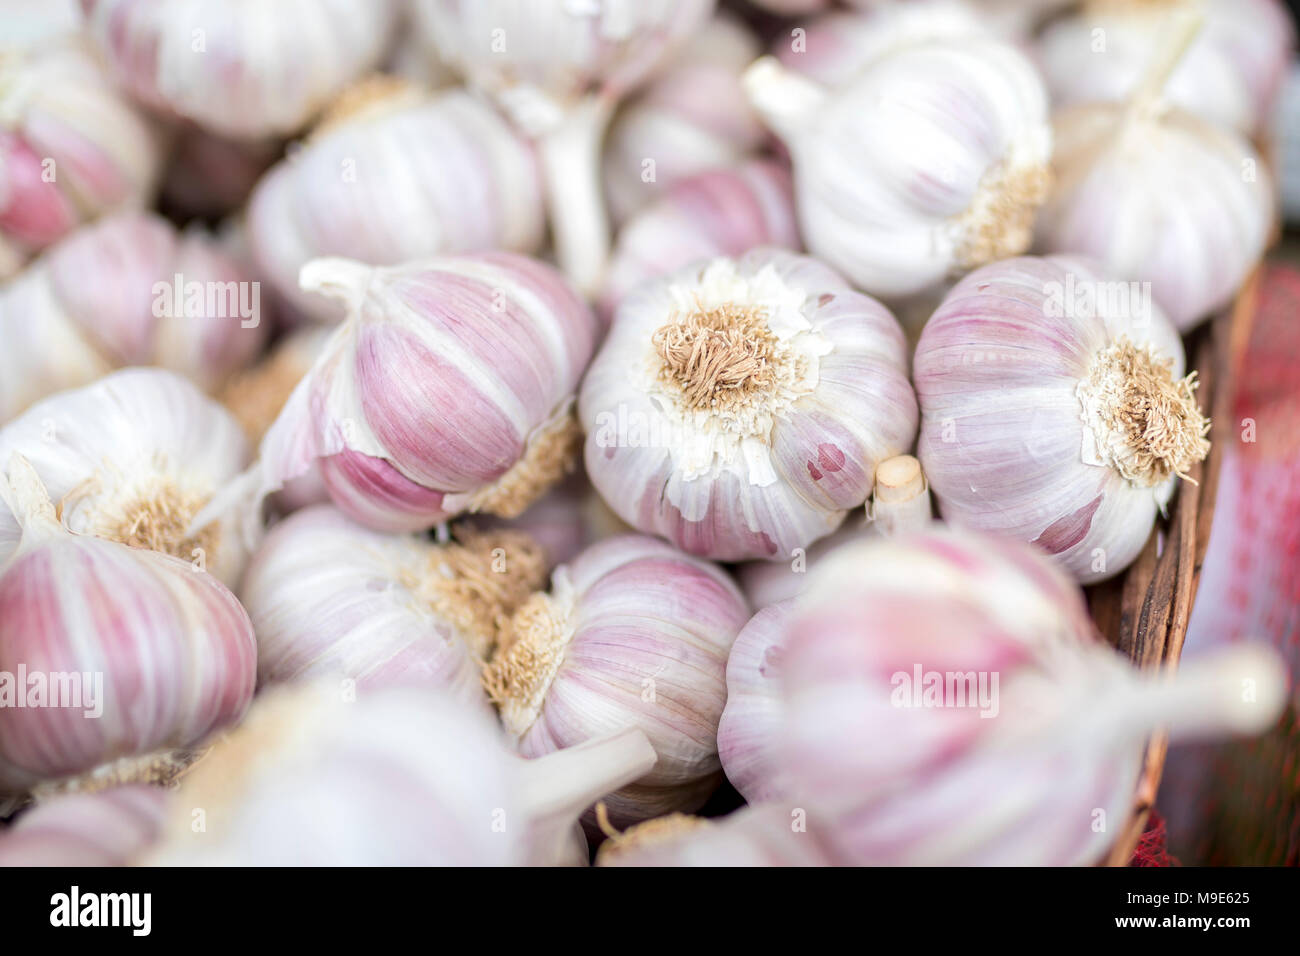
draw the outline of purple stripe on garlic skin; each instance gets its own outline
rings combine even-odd
[[[720,560],[781,559],[836,529],[847,510],[862,504],[871,491],[875,464],[912,446],[917,412],[906,370],[907,358],[902,332],[890,313],[876,301],[852,290],[837,274],[809,257],[760,248],[736,260],[717,258],[639,286],[621,304],[608,337],[584,379],[579,411],[587,434],[585,458],[590,479],[622,519],[643,531],[659,534],[691,553]],[[689,362],[696,347],[708,356],[698,368]]]
[[[160,833],[166,813],[168,792],[162,788],[142,785],[128,785],[97,792],[67,794],[44,800],[19,816],[13,826],[0,832],[0,867],[107,866],[126,866],[150,846]]]
[[[1174,466],[1183,471],[1204,457],[1203,420],[1183,392],[1184,354],[1178,335],[1155,303],[1143,300],[1139,289],[1110,279],[1095,263],[1070,257],[1019,258],[989,266],[963,279],[946,298],[923,331],[914,359],[913,375],[923,413],[917,450],[943,517],[952,523],[1010,536],[1042,546],[1084,584],[1114,576],[1134,559],[1149,535],[1157,513],[1170,498],[1178,476],[1148,465],[1126,477],[1121,465],[1127,456],[1145,454],[1154,446],[1106,422],[1142,393],[1168,398],[1169,420],[1142,419],[1183,443]],[[1122,377],[1112,352],[1126,342],[1142,353],[1141,368],[1156,377],[1147,383]],[[1120,392],[1108,398],[1086,383],[1093,371],[1111,375]],[[1071,290],[1090,293],[1097,304],[1090,306]]]

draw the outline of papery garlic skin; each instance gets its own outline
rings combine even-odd
[[[543,558],[538,548],[521,534],[487,533],[443,545],[418,536],[377,533],[352,522],[331,506],[316,506],[297,512],[273,528],[250,563],[239,593],[257,633],[259,679],[263,683],[325,675],[356,681],[361,689],[399,682],[446,689],[448,694],[471,703],[486,703],[480,682],[481,661],[495,642],[497,619],[510,614],[544,581]]]
[[[813,259],[778,250],[757,249],[736,260],[721,258],[702,262],[638,287],[622,301],[608,337],[584,379],[578,410],[587,434],[585,460],[591,481],[621,518],[640,530],[661,535],[687,552],[720,560],[782,559],[830,532],[871,493],[875,464],[911,446],[917,417],[902,333],[889,311]],[[697,346],[707,356],[696,366],[689,357]]]
[[[221,407],[179,376],[165,370],[144,368],[120,370],[82,388],[52,395],[0,429],[0,462],[17,452],[29,461],[58,508],[60,520],[69,531],[168,553],[234,587],[248,557],[238,524],[229,518],[193,536],[186,528],[206,503],[249,464],[250,448],[237,422]],[[0,503],[0,564],[12,557],[20,540],[18,517]]]
[[[653,764],[655,755],[639,731],[625,731],[537,761],[524,761],[510,754],[489,716],[427,689],[385,688],[345,701],[336,687],[327,682],[265,693],[245,723],[218,746],[184,779],[162,842],[146,862],[153,865],[550,865],[573,862],[573,824],[584,807]],[[205,808],[207,827],[203,834],[192,833],[189,814],[194,806]]]
[[[994,40],[972,37],[907,44],[876,60],[841,87],[830,92],[765,56],[747,71],[745,81],[754,106],[791,151],[802,235],[809,250],[870,294],[894,298],[922,291],[949,276],[1025,251],[1031,242],[1034,212],[1047,196],[1052,140],[1044,88],[1032,65],[1015,49]]]
[[[1171,497],[1179,474],[1205,457],[1207,424],[1196,407],[1179,337],[1157,304],[1137,286],[1115,280],[1089,260],[1056,256],[1044,258],[1024,257],[995,264],[966,277],[952,291],[924,329],[914,357],[913,375],[922,412],[918,453],[942,516],[949,522],[1016,538],[1041,546],[1084,584],[1104,579],[1124,569],[1145,545],[1157,513]],[[1135,434],[1125,422],[1150,422],[1148,437]],[[1166,411],[1160,422],[1146,416],[1147,401]],[[1142,380],[1123,374],[1125,361],[1134,362]]]
[[[164,139],[154,125],[114,88],[86,44],[70,38],[0,55],[0,277],[14,272],[27,255],[50,244],[78,225],[115,210],[142,207],[150,201],[163,163]]]
[[[659,757],[654,769],[605,799],[611,816],[619,827],[665,813],[699,809],[720,781],[716,726],[726,700],[725,667],[730,646],[750,614],[743,597],[723,571],[650,538],[632,535],[606,539],[555,571],[550,592],[540,592],[515,614],[485,675],[485,684],[500,708],[503,722],[522,755],[535,758],[621,728],[636,727],[645,732]]]
[[[118,367],[155,364],[178,372],[209,392],[254,360],[271,326],[270,309],[263,309],[260,286],[248,269],[211,237],[196,229],[182,233],[153,213],[126,212],[79,229],[55,245],[0,291],[0,335],[8,345],[0,354],[0,421],[9,419],[35,401],[62,389],[85,385]]]
[[[411,92],[378,91],[374,102],[316,134],[310,142],[276,166],[258,184],[249,205],[249,237],[255,259],[271,283],[303,316],[334,323],[343,315],[337,303],[300,291],[298,274],[305,263],[320,256],[343,256],[375,265],[397,264],[433,255],[497,249],[531,253],[541,247],[545,233],[544,195],[533,151],[490,106],[462,91],[450,91],[431,98]]]
[[[98,792],[66,794],[44,801],[21,815],[12,827],[0,831],[0,867],[107,866],[126,866],[158,837],[165,817],[168,792],[158,786],[128,785]]]
[[[23,537],[0,571],[0,672],[15,676],[11,691],[27,696],[33,686],[16,686],[18,673],[41,674],[60,706],[0,707],[0,791],[23,791],[41,783],[85,773],[111,761],[196,745],[214,730],[238,721],[252,697],[257,653],[250,621],[237,600],[216,578],[172,556],[91,536],[70,533],[59,523],[37,475],[19,454],[10,459],[7,484],[0,487],[6,506],[19,517]]]
[[[1054,164],[1056,185],[1039,219],[1037,243],[1044,251],[1087,255],[1097,259],[1117,278],[1150,282],[1153,294],[1178,329],[1187,330],[1227,305],[1264,252],[1275,216],[1274,188],[1268,169],[1253,147],[1240,136],[1158,104],[1145,107],[1100,104],[1071,108],[1057,114],[1054,123],[1058,147]]]
[[[295,133],[351,81],[373,68],[382,58],[396,18],[396,5],[388,0],[280,0],[271,4],[255,0],[82,0],[88,30],[112,65],[118,78],[135,97],[157,110],[186,118],[220,135],[246,139]]]
[[[1078,588],[1034,549],[1008,539],[940,528],[925,533],[846,546],[818,568],[790,626],[783,665],[785,715],[777,758],[795,795],[842,861],[857,865],[1076,865],[1097,862],[1130,814],[1147,737],[1164,725],[1177,736],[1260,731],[1278,716],[1286,696],[1285,673],[1275,655],[1247,648],[1178,675],[1143,674],[1097,638]],[[1253,681],[1259,695],[1248,702],[1241,693],[1241,680]]]

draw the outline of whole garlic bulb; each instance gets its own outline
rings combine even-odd
[[[911,447],[917,415],[902,332],[888,310],[813,259],[778,250],[757,249],[738,259],[720,258],[692,265],[672,275],[643,284],[622,300],[608,337],[585,377],[578,410],[587,433],[585,459],[590,480],[620,517],[638,529],[664,536],[688,552],[721,560],[752,558],[781,559],[834,530],[871,492],[876,464]]]
[[[1178,480],[1208,454],[1208,423],[1197,406],[1195,374],[1185,376],[1181,339],[1156,304],[1136,284],[1114,281],[1089,261],[1063,257],[1025,257],[991,265],[961,280],[923,330],[913,361],[922,418],[917,451],[943,517],[950,522],[1021,539],[1045,549],[1084,584],[1111,577],[1130,564],[1147,541],[1157,513],[1169,499]]]
[[[249,203],[249,238],[256,261],[270,282],[300,313],[320,321],[338,322],[342,314],[336,303],[299,291],[299,271],[309,260],[323,256],[343,256],[375,265],[397,264],[432,255],[494,249],[528,252],[539,250],[546,232],[543,193],[533,150],[488,105],[461,91],[450,91],[431,98],[394,83],[377,80],[362,86],[335,111],[337,117],[261,179]]]
[[[87,386],[53,395],[0,429],[0,462],[17,453],[28,460],[57,506],[60,519],[67,530],[170,554],[234,587],[249,556],[236,523],[228,519],[192,535],[187,528],[201,507],[249,464],[249,446],[238,424],[224,409],[174,373],[156,369],[135,368],[115,372]],[[21,538],[19,518],[0,504],[0,564],[12,556]]]
[[[773,160],[755,159],[731,168],[705,171],[673,183],[660,198],[639,211],[620,229],[600,299],[601,315],[608,320],[624,297],[634,288],[652,277],[666,276],[698,260],[724,256],[736,256],[763,245],[798,250],[800,246],[791,178],[787,167]]]
[[[447,689],[450,694],[469,701],[485,701],[479,679],[482,662],[495,643],[498,626],[544,583],[544,558],[535,544],[520,532],[461,533],[463,540],[439,544],[422,537],[375,532],[353,523],[331,506],[316,506],[296,512],[273,528],[247,568],[239,594],[257,634],[259,680],[263,683],[331,674],[366,686],[410,682]]]
[[[739,79],[743,71],[762,51],[754,33],[734,18],[718,15],[701,27],[668,66],[620,110],[611,124],[603,146],[604,187],[613,220],[622,223],[682,179],[707,170],[731,166],[744,159],[762,144],[767,132],[750,107]]]
[[[1286,697],[1285,671],[1267,648],[1240,648],[1203,664],[1185,664],[1180,674],[1142,673],[1096,637],[1078,588],[1034,549],[1007,539],[939,528],[930,532],[845,546],[816,570],[789,629],[783,661],[785,722],[778,748],[780,765],[797,801],[844,862],[859,865],[1069,865],[1096,862],[1119,832],[1131,808],[1147,737],[1166,726],[1175,737],[1258,732],[1278,717]]]
[[[375,66],[383,56],[396,18],[396,6],[389,0],[284,0],[270,4],[257,0],[82,0],[88,30],[112,65],[117,77],[134,96],[155,109],[188,119],[222,136],[245,139],[293,134],[348,84]]]
[[[523,755],[535,758],[621,728],[636,727],[645,732],[659,757],[654,769],[606,799],[617,825],[638,822],[666,812],[698,810],[720,781],[716,726],[727,698],[724,675],[729,648],[749,615],[743,596],[723,571],[650,538],[630,534],[601,541],[555,571],[550,592],[538,592],[514,614],[485,673],[485,685],[500,709],[502,721]]]
[[[154,865],[552,865],[574,861],[574,826],[580,813],[603,794],[640,775],[656,762],[643,733],[630,728],[537,760],[525,761],[511,754],[489,716],[426,689],[390,688],[365,692],[349,703],[333,687],[311,684],[264,693],[244,724],[216,746],[183,780],[161,842],[144,862]],[[191,832],[192,808],[205,809],[206,831]]]
[[[270,328],[269,309],[263,309],[260,285],[245,266],[199,229],[182,233],[153,213],[125,212],[81,228],[53,246],[0,291],[0,335],[8,345],[0,354],[0,421],[11,418],[34,401],[59,390],[85,385],[114,369],[134,365],[158,365],[178,372],[209,392],[255,359]]]
[[[156,772],[151,755],[160,750],[193,747],[213,731],[240,719],[254,690],[256,648],[249,618],[233,595],[217,579],[170,555],[68,531],[57,519],[47,491],[27,460],[16,454],[9,460],[8,481],[0,481],[0,498],[20,524],[21,540],[0,568],[0,671],[9,676],[6,706],[0,708],[0,791],[19,791],[114,764],[107,777],[125,782]]]
[[[770,56],[757,61],[746,73],[745,81],[752,103],[792,152],[797,203],[805,245],[869,294],[890,297],[920,292],[947,277],[1024,251],[1031,243],[1033,216],[1047,194],[1052,143],[1045,90],[1032,65],[1011,46],[972,35],[958,40],[935,40],[902,46],[872,62],[845,85],[830,91],[786,69]]]
[[[79,224],[118,209],[143,207],[150,201],[163,163],[164,141],[156,127],[113,87],[87,46],[74,38],[0,54],[0,278],[15,272],[27,255],[52,243]]]
[[[61,795],[46,800],[21,815],[10,829],[0,831],[0,867],[103,866],[125,866],[150,845],[160,833],[166,810],[167,791],[159,787],[142,785],[126,785],[102,791]]]

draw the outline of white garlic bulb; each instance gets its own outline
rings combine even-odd
[[[767,132],[750,107],[739,79],[743,71],[762,51],[754,33],[732,17],[719,15],[707,22],[687,42],[671,63],[619,111],[611,124],[603,146],[603,180],[611,214],[616,223],[622,222],[686,177],[712,169],[733,166],[761,146]]]
[[[833,530],[871,494],[876,463],[911,448],[917,416],[902,332],[889,312],[874,300],[853,290],[839,275],[813,259],[774,249],[757,249],[740,258],[707,260],[638,287],[622,301],[608,337],[584,379],[578,411],[587,434],[585,460],[591,481],[618,515],[639,530],[662,535],[687,552],[721,560],[783,559]]]
[[[757,61],[745,74],[750,100],[792,153],[797,203],[804,242],[810,250],[870,294],[889,297],[911,294],[941,282],[944,278],[1023,251],[1030,245],[1034,213],[1047,195],[1052,141],[1045,90],[1032,65],[1014,47],[974,36],[956,40],[933,40],[903,46],[873,61],[850,82],[832,91],[786,69],[770,56]]]
[[[234,520],[222,521],[192,535],[187,528],[200,509],[248,465],[251,450],[237,422],[220,406],[177,375],[159,369],[136,369],[118,371],[84,387],[52,395],[0,429],[0,462],[18,452],[31,463],[57,506],[61,522],[67,530],[170,554],[234,587],[249,555]],[[20,537],[17,517],[0,505],[0,563],[12,556]]]
[[[749,614],[744,598],[723,571],[650,538],[630,534],[601,541],[553,573],[551,591],[536,594],[515,613],[485,674],[485,685],[500,708],[502,721],[524,756],[537,757],[622,728],[635,727],[645,732],[659,757],[654,769],[606,798],[614,819],[622,826],[672,811],[699,809],[720,781],[716,726],[726,700],[724,673],[730,647]]]
[[[399,683],[446,688],[451,695],[470,701],[485,701],[479,680],[481,663],[495,643],[498,626],[544,583],[544,559],[538,547],[520,532],[461,533],[461,540],[440,545],[420,536],[377,533],[354,523],[330,506],[317,506],[298,511],[272,529],[248,567],[239,594],[257,634],[259,681],[266,683],[325,674],[354,680],[362,687]]]
[[[655,755],[640,730],[623,730],[537,760],[523,760],[510,753],[488,715],[425,689],[389,688],[362,693],[349,702],[329,682],[264,693],[244,724],[216,746],[183,780],[162,840],[144,862],[153,865],[288,865],[451,866],[550,865],[575,862],[574,825],[580,813],[603,794],[640,775],[655,763]],[[191,828],[193,808],[204,809],[206,829],[197,835]]]
[[[214,390],[257,356],[271,326],[270,309],[263,306],[260,285],[245,266],[208,235],[196,229],[182,233],[153,213],[125,212],[81,228],[50,248],[0,291],[0,336],[7,344],[0,354],[0,422],[11,418],[34,401],[59,390],[85,385],[118,367],[155,364],[180,373],[205,390]]]
[[[545,230],[543,193],[533,151],[490,106],[462,91],[450,91],[431,98],[398,84],[378,80],[360,87],[337,111],[340,115],[261,179],[249,204],[249,238],[255,259],[271,283],[302,315],[336,323],[343,313],[336,302],[300,292],[298,281],[302,265],[319,256],[343,256],[374,265],[396,264],[431,255],[493,249],[532,252],[541,247]]]
[[[296,133],[347,84],[374,67],[384,54],[396,16],[395,3],[383,0],[231,0],[82,0],[88,30],[112,65],[119,80],[136,98],[156,109],[188,119],[222,136],[247,139]]]
[[[106,781],[151,780],[169,760],[155,752],[196,746],[212,731],[239,720],[253,695],[256,651],[251,623],[235,597],[214,577],[170,555],[68,531],[56,517],[50,497],[29,463],[16,453],[9,460],[7,480],[0,482],[0,500],[17,520],[21,537],[0,568],[0,701],[0,791],[22,791],[45,782],[103,770]]]
[[[0,830],[0,867],[101,866],[126,866],[158,837],[165,817],[167,791],[159,787],[142,785],[127,785],[101,791],[61,795],[43,801],[20,816],[9,830]]]

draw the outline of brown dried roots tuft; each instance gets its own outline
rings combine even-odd
[[[208,502],[210,496],[181,491],[163,479],[151,484],[149,489],[115,510],[114,514],[99,515],[96,525],[89,530],[97,536],[121,542],[130,546],[166,553],[186,561],[193,561],[197,549],[204,557],[204,562],[210,564],[220,543],[220,527],[213,522],[191,537],[186,532],[194,517]]]
[[[677,315],[654,333],[653,342],[663,363],[660,376],[663,381],[678,388],[687,407],[693,410],[720,409],[750,403],[754,396],[774,389],[776,382],[780,343],[769,327],[765,309],[729,304],[706,309],[697,303],[697,308],[685,316]]]
[[[1037,210],[1047,200],[1051,182],[1051,171],[1043,165],[1010,169],[1002,161],[986,173],[970,206],[956,221],[959,233],[957,260],[961,269],[968,271],[989,263],[1016,256],[1028,249],[1032,241],[1034,220]]]
[[[683,813],[673,813],[645,821],[620,832],[611,824],[606,806],[603,801],[596,804],[597,825],[607,838],[598,851],[595,862],[597,866],[607,864],[612,859],[635,850],[668,842],[683,834],[714,826],[705,818]]]
[[[530,437],[523,456],[502,476],[470,497],[467,510],[474,513],[483,512],[506,518],[516,518],[574,468],[584,437],[574,409],[570,406],[534,431]]]

